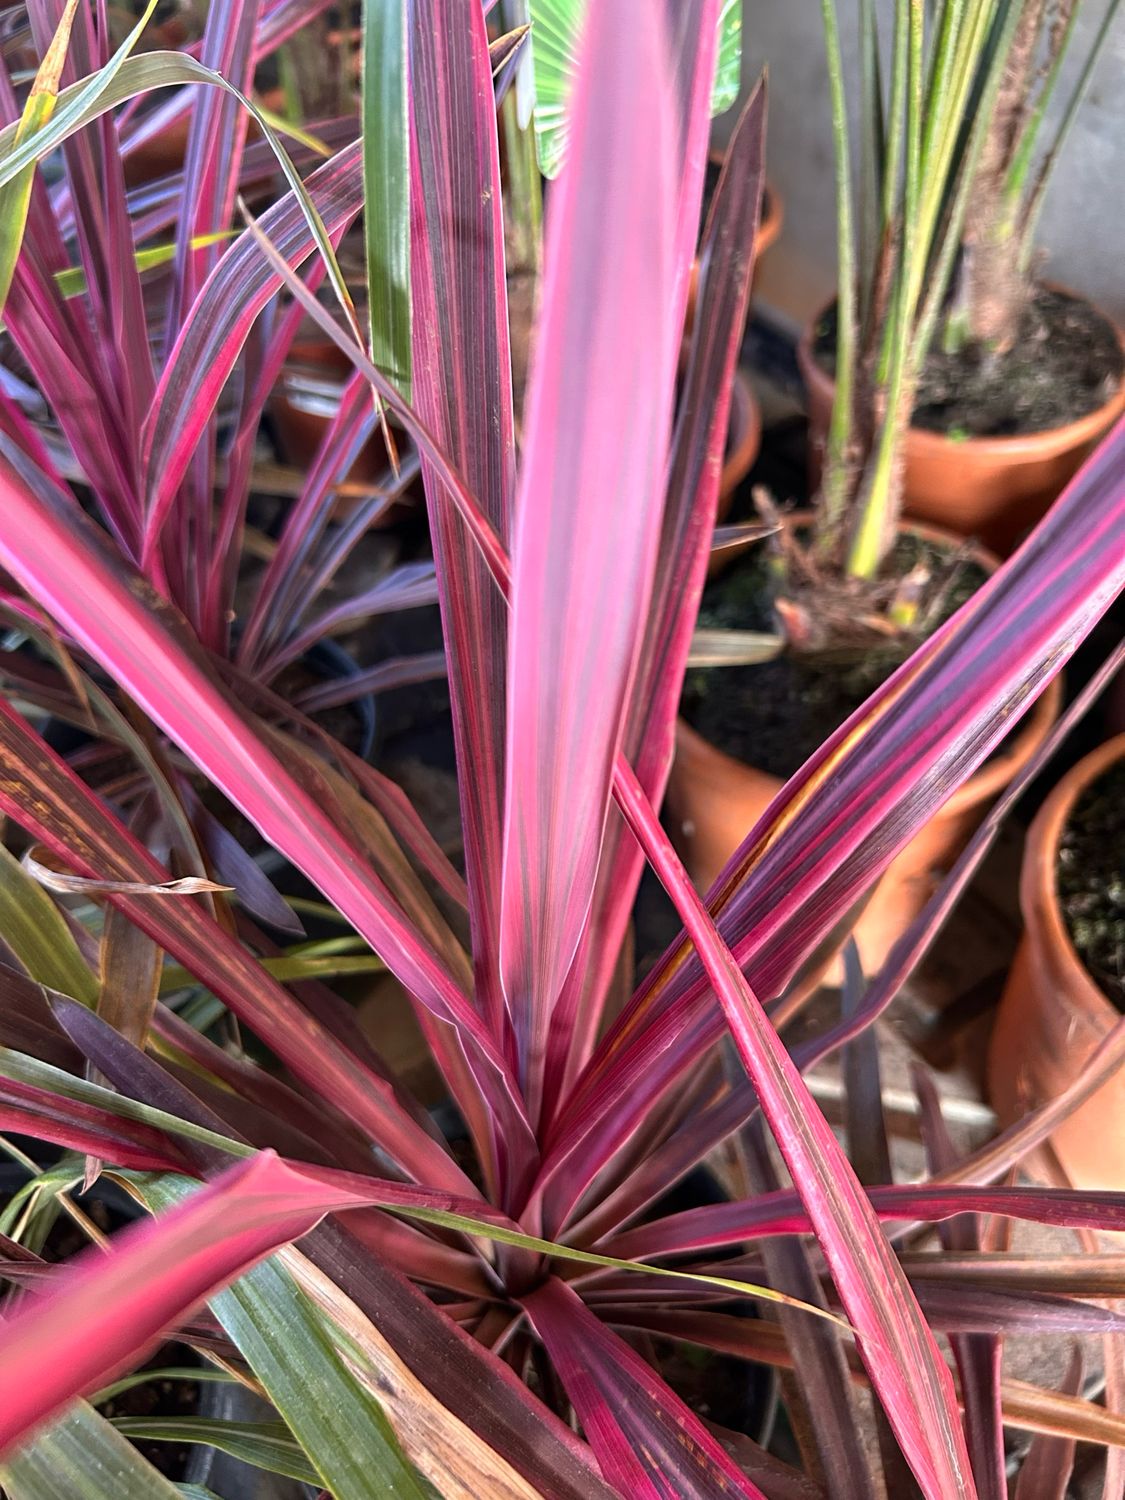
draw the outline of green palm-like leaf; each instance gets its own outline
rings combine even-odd
[[[741,80],[742,0],[722,0],[718,26],[719,34],[716,67],[711,103],[712,115],[722,114],[734,105],[739,93]]]
[[[534,124],[540,172],[547,178],[554,178],[561,168],[566,150],[566,105],[575,64],[579,36],[587,0],[527,0],[531,25],[532,71],[534,86]],[[712,114],[720,114],[732,106],[740,89],[742,0],[722,0],[718,25],[718,55],[712,97]]]

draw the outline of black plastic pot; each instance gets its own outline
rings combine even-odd
[[[316,1500],[318,1489],[293,1479],[264,1471],[211,1447],[193,1447],[184,1475],[185,1483],[198,1485],[227,1500]],[[216,1420],[257,1422],[276,1420],[274,1409],[241,1385],[205,1382],[200,1385],[199,1415]]]

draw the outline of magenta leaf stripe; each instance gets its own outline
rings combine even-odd
[[[533,1120],[538,1112],[549,1022],[590,910],[617,752],[650,595],[658,541],[678,330],[669,319],[675,292],[675,195],[667,162],[675,159],[677,128],[660,8],[642,0],[591,5],[573,97],[569,160],[551,198],[545,255],[546,271],[528,399],[512,568],[501,958],[504,989],[515,1032],[521,1080]]]

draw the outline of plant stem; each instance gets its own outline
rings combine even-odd
[[[533,126],[519,127],[516,91],[510,89],[504,99],[501,110],[507,169],[507,184],[505,226],[507,232],[508,270],[537,276],[540,268],[542,228],[542,188],[536,154]]]
[[[910,0],[908,21],[896,50],[896,68],[904,75],[898,87],[905,104],[905,162],[899,256],[886,314],[885,334],[874,396],[877,434],[873,465],[869,460],[859,498],[857,521],[850,544],[847,567],[851,576],[874,577],[895,534],[901,497],[901,446],[912,403],[904,398],[913,309],[910,290],[915,280],[915,262],[919,255],[918,206],[921,187],[922,156],[924,0]]]
[[[821,0],[821,5],[829,84],[836,171],[836,201],[838,274],[836,366],[836,384],[822,480],[822,513],[818,525],[818,546],[826,551],[831,549],[844,517],[851,488],[852,444],[857,346],[855,237],[849,140],[839,33],[834,0]]]
[[[859,0],[860,92],[861,118],[860,142],[859,223],[860,272],[858,290],[858,320],[863,333],[861,344],[866,345],[867,332],[872,326],[876,290],[870,270],[877,265],[884,226],[883,210],[888,189],[885,167],[886,155],[877,26],[873,0]],[[900,22],[901,9],[897,9],[895,23],[896,37]],[[895,120],[895,108],[892,102],[890,121],[893,130]]]

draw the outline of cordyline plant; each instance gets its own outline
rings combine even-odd
[[[149,503],[145,493],[146,423],[155,392],[182,335],[187,312],[230,239],[236,196],[272,192],[279,175],[275,136],[247,144],[248,113],[237,96],[250,94],[257,65],[317,11],[317,6],[213,6],[195,52],[128,55],[143,33],[145,16],[113,56],[91,6],[40,0],[28,7],[32,35],[45,58],[21,115],[9,73],[0,66],[0,100],[30,161],[6,182],[0,283],[7,336],[0,373],[0,421],[9,437],[56,484],[77,480],[119,551],[180,611],[203,647],[224,657],[232,673],[263,689],[325,637],[373,614],[432,601],[436,596],[429,566],[407,568],[374,581],[365,593],[328,607],[323,596],[365,528],[417,476],[417,457],[405,454],[398,473],[360,497],[344,526],[334,526],[328,497],[370,435],[378,416],[362,377],[352,380],[322,452],[306,477],[262,467],[255,447],[265,407],[304,315],[299,305],[277,310],[253,329],[182,475]],[[208,81],[192,113],[184,168],[153,186],[127,192],[124,173],[132,151],[153,133],[153,119],[168,129],[187,108],[193,89],[176,88],[171,104],[141,117],[107,115],[106,107],[156,85]],[[263,487],[294,496],[271,560],[249,587],[243,560],[248,502]],[[65,174],[51,189],[35,172],[32,128],[51,119],[60,131]],[[307,161],[355,135],[355,120],[329,120],[302,136],[297,159]],[[97,122],[75,134],[73,124],[84,116]],[[284,153],[280,157],[294,185],[300,182]]]
[[[0,1332],[0,1479],[14,1497],[178,1494],[96,1407],[169,1330],[269,1397],[279,1421],[257,1434],[256,1457],[340,1495],[622,1497],[874,1495],[878,1481],[858,1436],[851,1384],[867,1381],[885,1421],[890,1489],[942,1498],[1004,1494],[1004,1426],[1035,1431],[1035,1474],[1064,1472],[1073,1435],[1108,1445],[1107,1496],[1121,1480],[1120,1316],[1084,1298],[1122,1290],[1097,1257],[1068,1257],[1068,1294],[1051,1259],[987,1278],[968,1214],[1125,1229],[1121,1196],[996,1185],[1125,1052],[1115,1032],[1067,1099],[957,1163],[924,1081],[921,1085],[932,1177],[901,1188],[868,1148],[881,1129],[861,1051],[851,1100],[861,1181],[803,1083],[801,1066],[868,1031],[988,841],[986,827],[935,904],[841,1023],[791,1057],[767,1011],[900,849],[1024,713],[1125,583],[1125,428],[1113,434],[1028,543],[792,779],[705,898],[697,896],[658,822],[677,703],[708,555],[737,340],[743,324],[761,187],[764,93],[755,93],[737,127],[703,238],[698,306],[678,405],[672,399],[702,193],[717,0],[592,0],[570,110],[569,159],[549,202],[541,304],[518,463],[513,432],[496,117],[488,39],[480,0],[418,0],[380,7],[406,72],[411,403],[297,275],[359,211],[385,140],[348,145],[222,249],[177,313],[178,334],[141,412],[119,509],[133,546],[92,523],[17,421],[0,434],[0,550],[12,609],[57,645],[72,690],[121,705],[106,734],[150,779],[147,798],[67,764],[25,717],[34,683],[0,701],[0,808],[34,842],[29,861],[1,860],[0,1125],[74,1152],[28,1189],[74,1212],[71,1189],[102,1168],[157,1216],[60,1268],[20,1241],[28,1194],[4,1221],[0,1268],[23,1296]],[[326,746],[299,755],[229,687],[221,642],[185,625],[176,519],[255,321],[284,288],[347,353],[420,452],[445,634],[465,848],[464,880],[432,845],[406,839],[416,821],[361,763]],[[174,883],[194,849],[190,767],[315,884],[406,989],[465,1136],[447,1142],[331,989],[279,963],[242,860],[232,893]],[[695,1415],[645,1356],[658,1337],[793,1368],[809,1478]],[[1110,1349],[1107,1406],[1019,1386],[999,1369],[1004,1332],[1104,1332]],[[646,859],[663,883],[684,929],[614,1019],[630,913]],[[671,1186],[728,1138],[738,1142],[747,1195],[709,1208],[651,1214]],[[283,1064],[279,1074],[209,1040],[159,998],[191,978]],[[0,184],[85,123],[66,96],[23,147],[0,135]],[[948,1261],[916,1256],[904,1232],[921,1223],[948,1225]],[[101,909],[104,923],[80,923],[62,893]],[[781,1321],[734,1316],[740,1292]],[[122,94],[91,85],[98,119]],[[950,1333],[959,1386],[934,1333]],[[792,1185],[763,1148],[768,1126]],[[120,68],[123,91],[154,81]],[[206,1441],[247,1439],[208,1423]]]
[[[835,396],[827,441],[816,552],[827,589],[833,569],[860,581],[875,579],[894,541],[901,512],[903,444],[925,358],[937,337],[948,350],[972,343],[988,359],[1011,348],[1031,293],[1034,237],[1048,180],[1085,93],[1118,4],[1108,0],[1073,81],[1064,68],[1083,4],[1045,0],[969,0],[969,4],[896,5],[888,59],[882,59],[874,0],[859,5],[858,129],[855,133],[859,171],[856,180],[836,0],[822,0],[836,159],[836,198],[839,275],[836,307]],[[893,624],[914,613],[894,593],[881,607]],[[1059,122],[1045,147],[1043,140],[1049,107],[1065,91]]]

